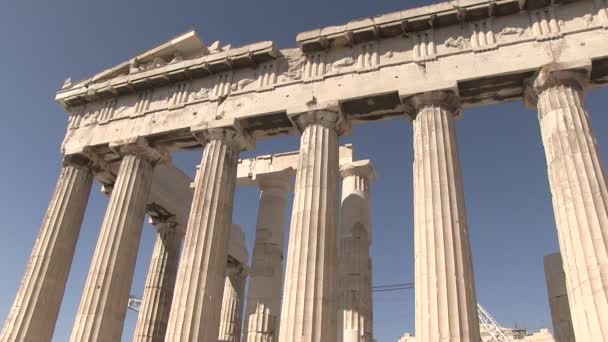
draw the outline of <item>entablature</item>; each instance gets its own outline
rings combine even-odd
[[[340,46],[348,46],[375,40],[400,36],[407,36],[419,32],[468,23],[482,22],[504,16],[513,15],[522,12],[532,13],[542,8],[562,5],[576,0],[462,0],[445,2],[417,8],[400,11],[369,18],[355,20],[340,26],[330,26],[300,33],[296,39],[299,47],[305,52],[321,51]]]
[[[166,49],[165,53],[171,52],[170,59],[163,59],[150,52],[134,58],[115,67],[107,70],[89,79],[80,82],[74,85],[67,84],[56,94],[56,100],[67,108],[91,102],[107,100],[133,93],[144,92],[148,89],[159,87],[174,83],[203,77],[242,68],[250,68],[274,59],[278,56],[278,51],[272,42],[266,41],[235,48],[219,48],[213,53],[190,59],[187,59],[177,51]],[[201,43],[201,51],[208,51],[206,47]],[[163,53],[162,49],[157,53]]]
[[[505,6],[517,2],[524,5],[517,10],[498,12],[504,15],[466,17],[472,20],[437,26],[408,35],[380,36],[372,40],[349,45],[333,44],[323,50],[304,52],[300,49],[276,50],[271,42],[255,44],[243,50],[229,49],[218,53],[225,56],[241,50],[240,56],[250,55],[250,64],[232,64],[232,68],[193,73],[195,66],[201,67],[213,54],[111,79],[100,83],[74,87],[60,92],[57,96],[69,111],[69,129],[63,146],[66,155],[90,146],[102,149],[113,141],[139,136],[170,151],[201,148],[200,144],[192,135],[190,128],[215,120],[234,118],[248,135],[256,139],[279,135],[298,134],[291,117],[296,113],[325,106],[337,108],[352,124],[403,117],[402,98],[425,91],[453,88],[460,97],[463,108],[522,99],[526,81],[547,64],[585,59],[591,62],[591,86],[599,86],[608,82],[608,25],[607,0],[589,0],[553,2],[489,1],[460,1],[460,6],[471,12],[478,6]],[[445,3],[407,11],[410,16],[446,11],[454,6]],[[120,92],[114,90],[122,83]],[[231,64],[222,61],[218,66]]]

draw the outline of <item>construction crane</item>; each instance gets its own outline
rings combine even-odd
[[[492,338],[491,342],[511,342],[511,339],[508,338],[504,332],[504,330],[496,321],[485,308],[484,308],[478,303],[477,305],[480,328],[483,328],[487,334],[489,334]]]
[[[480,328],[493,338],[489,342],[513,342],[505,333],[504,330],[483,306],[478,303],[477,306]],[[414,283],[403,283],[401,284],[381,285],[373,286],[373,292],[386,292],[403,290],[414,289]],[[141,307],[142,301],[138,296],[131,295],[128,302],[128,309],[139,313]]]
[[[485,308],[478,303],[477,308],[480,326],[480,330],[485,333],[492,339],[487,342],[513,342],[505,333],[505,329],[498,324],[498,323]],[[402,284],[381,285],[373,287],[373,292],[386,292],[413,289],[414,287],[414,283],[400,283]]]

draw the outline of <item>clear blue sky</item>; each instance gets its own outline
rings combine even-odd
[[[264,40],[273,40],[281,47],[295,47],[295,35],[301,31],[424,4],[429,1],[364,0],[306,1],[235,0],[231,1],[80,1],[5,0],[0,11],[0,99],[3,122],[0,126],[0,144],[3,148],[0,178],[0,214],[3,233],[0,242],[0,320],[6,319],[58,175],[60,164],[59,148],[65,132],[66,114],[52,99],[67,76],[77,80],[123,61],[193,27],[208,44],[216,40],[235,45]],[[457,125],[479,301],[502,323],[536,329],[550,324],[542,261],[543,256],[558,249],[543,152],[536,113],[518,103],[467,110]],[[373,253],[374,283],[381,284],[410,282],[414,279],[412,196],[412,127],[405,119],[356,127],[351,137],[341,139],[343,143],[354,142],[357,158],[371,158],[376,166],[379,179],[373,188]],[[54,341],[67,341],[79,302],[107,202],[96,184],[92,193],[56,331]],[[405,331],[413,331],[414,311],[413,290],[375,295],[375,334],[379,342],[394,341]],[[246,231],[249,246],[254,239],[258,191],[254,188],[237,190],[234,218]],[[605,161],[608,144],[607,90],[593,90],[587,98],[592,121]],[[144,230],[132,293],[141,295],[155,232],[147,225]],[[259,142],[257,151],[245,155],[290,151],[298,148],[298,137]],[[191,176],[200,158],[200,151],[175,155],[176,163]],[[130,341],[136,318],[135,314],[128,313],[123,341]]]

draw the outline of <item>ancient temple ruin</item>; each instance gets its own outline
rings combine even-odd
[[[143,221],[147,213],[159,232],[152,262],[136,340],[168,342],[238,340],[242,329],[245,341],[317,342],[372,341],[371,263],[369,254],[372,232],[369,208],[370,188],[375,175],[371,162],[354,160],[346,147],[340,149],[339,136],[349,134],[353,125],[405,117],[411,120],[414,132],[415,341],[481,341],[459,154],[454,123],[468,108],[521,100],[538,110],[573,331],[578,341],[608,341],[608,194],[606,176],[585,105],[585,92],[608,83],[608,0],[462,0],[407,10],[300,33],[295,48],[279,50],[270,40],[239,47],[215,43],[208,46],[192,31],[80,82],[66,81],[55,97],[68,113],[68,129],[62,146],[63,162],[59,180],[0,341],[51,341],[93,180],[102,184],[110,198],[70,341],[120,341]],[[257,234],[249,268],[246,257],[229,254],[235,186],[257,185],[261,190]],[[297,134],[301,137],[300,151],[239,161],[239,152],[254,149],[257,140]],[[193,181],[171,164],[171,152],[200,149],[202,162]],[[288,247],[282,248],[287,192],[294,192]],[[245,304],[243,289],[244,276],[249,277],[251,291]],[[281,256],[285,255],[286,273],[282,275]],[[245,326],[238,325],[240,314],[245,315]],[[338,234],[340,212],[342,216],[342,235]]]

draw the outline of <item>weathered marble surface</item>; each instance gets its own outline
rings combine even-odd
[[[258,175],[256,178],[261,191],[259,205],[254,247],[250,275],[250,279],[245,316],[245,334],[243,338],[243,342],[255,342],[276,341],[278,332],[283,278],[283,249],[287,211],[288,193],[293,186],[291,175],[285,171]]]
[[[566,279],[562,261],[560,253],[556,253],[545,256],[544,261],[544,265],[548,297],[551,313],[554,337],[556,342],[575,342],[574,333],[572,325],[572,321],[567,292]]]
[[[370,253],[372,238],[371,199],[371,185],[376,176],[373,166],[369,160],[364,160],[340,165],[340,173],[342,177],[341,230],[340,229],[338,307],[338,341],[347,342],[373,342],[373,308],[372,285],[372,259]]]
[[[65,290],[93,180],[93,175],[88,165],[79,165],[66,161],[63,166],[52,198],[45,216],[14,302],[1,334],[0,341],[6,342],[13,341],[50,341],[52,337]]]
[[[169,218],[156,218],[151,220],[157,230],[157,235],[148,272],[143,294],[141,308],[139,313],[134,335],[133,342],[164,342],[177,274],[180,252],[184,233],[183,228],[179,226]]]
[[[126,311],[141,235],[145,212],[145,208],[151,188],[154,160],[126,151],[115,184],[114,184],[85,286],[70,340],[74,342],[85,341],[117,341],[121,339]]]
[[[605,0],[558,1],[554,6],[542,7],[548,2],[508,0],[494,1],[470,0],[454,6],[448,2],[403,11],[303,33],[297,37],[299,48],[278,50],[272,42],[257,43],[239,48],[216,46],[212,49],[206,47],[190,32],[139,56],[148,63],[157,58],[156,67],[130,69],[127,62],[81,82],[66,85],[56,96],[70,114],[70,126],[64,144],[65,153],[77,153],[87,146],[99,146],[115,140],[135,136],[145,136],[173,151],[198,145],[189,132],[192,125],[229,117],[238,119],[253,137],[296,134],[295,124],[285,115],[305,111],[307,104],[340,104],[342,113],[354,123],[398,117],[402,112],[400,98],[425,91],[440,90],[447,84],[457,85],[464,107],[521,99],[524,91],[523,81],[547,63],[594,59],[592,77],[594,86],[608,82],[608,46],[604,43],[608,23]]]
[[[608,341],[608,189],[605,169],[585,105],[584,95],[589,79],[590,62],[584,63],[557,63],[545,66],[535,78],[531,80],[529,100],[537,105],[541,133],[547,161],[547,168],[562,260],[566,278],[567,290],[575,336],[577,341]]]
[[[337,266],[339,151],[339,117],[337,113],[321,111],[303,115],[295,119],[303,130],[294,195],[283,296],[280,321],[279,342],[310,342],[335,341],[337,337]]]
[[[242,264],[229,263],[227,270],[223,294],[219,331],[218,342],[241,342],[241,337],[245,289],[247,276],[247,272]]]
[[[335,285],[336,257],[332,247],[337,243],[337,200],[338,136],[350,131],[350,125],[402,117],[414,95],[450,90],[463,108],[524,99],[538,107],[574,328],[579,340],[601,340],[607,338],[607,202],[606,177],[583,101],[584,90],[608,83],[608,3],[604,0],[547,1],[543,0],[461,0],[422,7],[301,33],[296,39],[298,48],[278,50],[271,41],[235,47],[216,42],[207,47],[192,31],[78,83],[67,79],[56,98],[67,110],[69,122],[62,150],[66,158],[89,158],[96,161],[94,176],[112,196],[73,333],[72,340],[116,340],[122,330],[123,304],[127,294],[144,211],[154,216],[171,214],[178,224],[189,227],[166,341],[199,340],[214,341],[219,323],[219,300],[222,292],[234,187],[239,169],[238,151],[253,147],[254,139],[303,132],[288,261],[280,341],[285,342],[331,340],[335,339],[336,297]],[[451,107],[433,104],[419,110],[414,120],[416,163],[417,330],[422,339],[477,340],[477,327],[472,310],[475,294],[459,170]],[[207,146],[193,196],[187,185],[190,181],[175,168],[148,165],[150,154],[135,156],[116,148],[121,141],[146,141],[154,155]],[[73,216],[52,215],[59,223],[43,225],[43,231],[62,232],[65,219],[77,226],[79,208]],[[15,325],[15,313],[4,330],[37,329],[46,337],[51,323]],[[26,291],[31,281],[46,285],[47,274],[27,271],[22,288]],[[35,293],[23,299],[19,293],[17,306],[25,308],[41,297]],[[33,255],[56,246],[51,239],[37,243]],[[450,232],[454,238],[437,250],[435,245],[446,241],[436,231]],[[433,294],[434,281],[451,296]],[[442,172],[426,167],[425,163],[443,163]],[[315,298],[305,294],[311,287],[320,291]],[[443,143],[431,142],[429,135],[445,139]],[[59,304],[50,303],[50,317]],[[300,263],[308,267],[308,274],[299,270]],[[436,261],[439,271],[429,272]],[[311,258],[307,251],[320,251]],[[60,286],[50,292],[60,295]],[[464,304],[454,306],[455,297]]]
[[[249,146],[249,140],[243,132],[235,126],[223,126],[215,127],[205,126],[200,129],[198,136],[205,146],[200,166],[195,181],[195,188],[177,279],[165,341],[217,341],[220,319],[222,293],[223,293],[232,219],[233,201],[239,152]]]
[[[463,186],[454,118],[460,113],[460,105],[457,98],[450,91],[419,94],[407,100],[413,122],[414,148],[414,233],[415,255],[415,318],[417,338],[422,341],[471,342],[480,340],[477,300]]]

